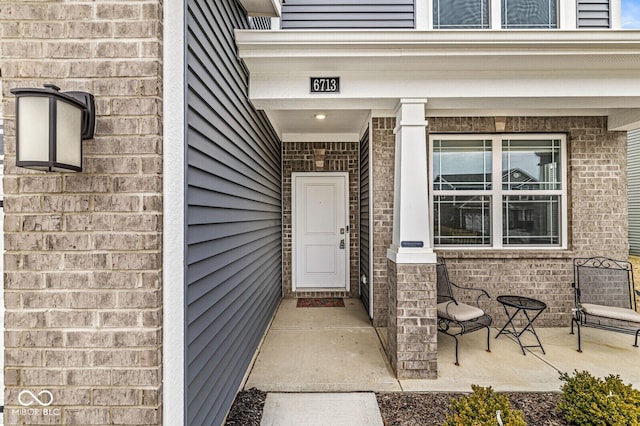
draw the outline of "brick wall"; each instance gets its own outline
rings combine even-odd
[[[515,293],[533,296],[547,302],[548,308],[536,322],[543,326],[569,326],[570,310],[573,305],[573,294],[570,285],[572,278],[571,258],[599,255],[622,259],[628,255],[627,232],[626,139],[625,132],[608,132],[605,117],[508,117],[505,132],[555,132],[567,134],[569,179],[569,249],[564,251],[550,250],[472,250],[438,249],[437,253],[446,257],[452,281],[465,285],[477,286],[487,289],[494,299],[488,310],[498,324],[506,319],[501,306],[494,301],[498,294]],[[395,120],[391,118],[374,118],[373,125],[375,197],[374,208],[374,280],[386,281],[386,249],[391,241],[393,212],[390,202],[393,190],[393,161],[394,139],[392,133]],[[493,118],[474,117],[429,118],[429,132],[468,133],[495,132]],[[374,313],[387,312],[386,297],[375,297]],[[381,284],[375,289],[387,295]]]
[[[359,264],[358,231],[357,223],[358,215],[358,166],[359,162],[358,143],[342,142],[288,142],[282,144],[283,190],[283,286],[285,296],[292,296],[292,184],[291,175],[295,172],[349,172],[349,218],[350,232],[349,236],[350,258],[350,292],[339,291],[327,292],[296,292],[295,296],[302,297],[343,296],[358,297]]]
[[[374,118],[372,125],[372,135],[373,153],[370,159],[373,185],[373,226],[371,239],[373,246],[373,301],[373,324],[377,327],[383,327],[387,325],[388,288],[387,275],[387,249],[392,244],[393,218],[394,168],[395,160],[395,136],[393,132],[395,125],[395,118]]]
[[[161,1],[121,3],[48,1],[32,2],[4,2],[0,9],[0,27],[5,126],[5,291],[6,311],[5,424],[137,424],[144,425],[161,424],[161,336],[162,314],[161,273],[162,176],[161,139]],[[65,91],[84,90],[96,95],[97,121],[96,138],[84,142],[84,172],[75,174],[33,172],[15,167],[15,101],[9,90],[14,87],[42,87],[42,83],[54,83]],[[17,396],[25,389],[35,393],[48,389],[54,397],[48,411],[22,412]]]
[[[387,334],[388,352],[392,366],[398,378],[419,379],[437,379],[437,321],[436,300],[437,296],[435,264],[397,264],[388,259],[389,290],[388,294],[389,308]]]

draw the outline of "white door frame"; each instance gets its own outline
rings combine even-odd
[[[291,230],[292,229],[291,245],[292,265],[292,291],[297,291],[296,274],[297,270],[296,247],[296,179],[299,177],[344,177],[344,195],[345,217],[345,226],[349,226],[349,172],[296,172],[292,174],[291,184],[292,214]],[[336,287],[330,288],[301,288],[300,291],[350,291],[350,232],[345,232],[345,278],[345,288],[340,288]],[[346,228],[350,231],[350,227]]]

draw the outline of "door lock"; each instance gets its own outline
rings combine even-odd
[[[340,241],[339,248],[341,249],[345,249],[345,240],[343,239],[341,240]]]

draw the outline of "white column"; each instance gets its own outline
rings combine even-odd
[[[392,244],[388,251],[388,258],[397,263],[436,263],[436,256],[431,246],[430,235],[430,221],[428,197],[428,179],[426,129],[425,111],[426,99],[401,99],[396,110],[395,147],[394,215]]]

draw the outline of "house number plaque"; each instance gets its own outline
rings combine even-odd
[[[340,77],[310,77],[310,93],[314,94],[325,93],[340,93]]]

